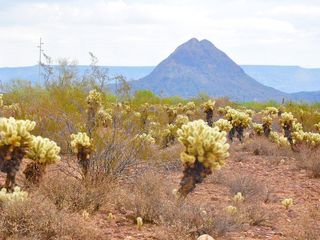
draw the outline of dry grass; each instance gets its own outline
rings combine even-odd
[[[302,146],[300,149],[300,150],[296,157],[298,166],[299,168],[306,169],[312,177],[319,178],[320,178],[320,150],[319,148],[315,149],[309,148],[311,147]]]
[[[112,182],[108,181],[105,179],[99,182],[93,182],[89,180],[80,180],[64,174],[65,173],[58,172],[46,177],[46,178],[40,187],[38,191],[49,199],[60,209],[65,209],[73,212],[77,212],[85,210],[90,213],[94,212],[98,210],[109,202],[109,193],[113,186]]]
[[[291,155],[291,151],[290,147],[278,147],[275,143],[269,142],[271,141],[267,138],[262,136],[261,137],[257,136],[244,142],[243,149],[244,151],[248,151],[254,154],[254,155],[269,156],[286,156]]]
[[[52,240],[57,239],[61,240],[78,239],[76,240],[98,239],[98,232],[86,221],[81,216],[74,214],[69,214],[66,212],[57,210],[54,204],[47,199],[40,196],[31,196],[27,201],[12,203],[3,205],[1,209],[0,220],[0,238],[5,239],[17,239],[40,240],[45,239]]]

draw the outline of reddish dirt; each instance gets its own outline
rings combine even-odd
[[[265,239],[277,240],[288,239],[292,239],[292,229],[299,228],[299,222],[308,212],[310,208],[314,208],[320,204],[320,179],[311,178],[305,170],[298,170],[295,159],[287,157],[256,156],[251,153],[240,151],[234,151],[219,174],[232,176],[235,173],[244,173],[257,179],[264,183],[267,187],[271,194],[268,202],[263,204],[272,217],[268,223],[263,226],[250,226],[242,230],[229,233],[225,236],[215,239],[230,239],[234,240],[244,239],[248,240]],[[144,225],[141,230],[137,229],[136,225],[125,217],[126,212],[113,212],[116,218],[111,221],[108,217],[109,211],[100,211],[93,219],[97,228],[102,230],[107,239],[115,240],[117,239],[138,240],[157,239],[156,232],[160,227],[155,225],[149,224]],[[196,189],[187,199],[187,201],[200,201],[208,205],[226,205],[231,202],[232,197],[228,188],[223,184],[214,183],[213,177],[208,177],[202,184],[198,185]],[[178,187],[182,175],[180,171],[172,171],[169,176]],[[288,211],[282,206],[281,200],[289,197],[294,199],[294,204]],[[2,181],[4,175],[1,173]]]

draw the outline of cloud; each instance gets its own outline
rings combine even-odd
[[[320,6],[316,1],[286,0],[281,1],[281,6],[277,0],[266,1],[260,0],[230,0],[226,1],[210,0],[191,1],[165,0],[68,0],[49,1],[31,0],[27,1],[19,0],[4,1],[0,0],[0,50],[5,57],[0,57],[0,66],[27,65],[36,63],[38,54],[36,46],[40,37],[45,40],[44,50],[54,58],[64,57],[77,58],[81,64],[89,63],[88,52],[92,50],[99,58],[101,64],[114,65],[155,65],[173,51],[176,46],[193,37],[206,38],[225,51],[239,63],[266,64],[290,64],[310,66],[314,66],[318,64],[317,56],[320,52],[318,44],[320,35],[319,10]],[[310,51],[314,53],[314,57],[310,57]]]

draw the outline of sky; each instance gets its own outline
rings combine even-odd
[[[194,37],[200,40],[207,39],[220,49],[229,55],[233,60],[239,64],[288,65],[297,65],[305,67],[320,67],[320,0],[164,0],[58,0],[54,1],[22,0],[0,0],[0,67],[36,65],[38,61],[39,55],[38,43],[41,36],[44,43],[43,48],[46,54],[56,60],[64,58],[71,60],[75,60],[80,64],[89,64],[90,60],[88,52],[92,52],[98,57],[100,65],[117,66],[154,66],[168,56],[176,47]]]

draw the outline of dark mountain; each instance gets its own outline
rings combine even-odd
[[[246,74],[239,65],[233,61],[223,52],[218,49],[210,42],[206,40],[199,41],[194,38],[180,46],[167,58],[160,63],[149,75],[137,81],[132,82],[133,89],[149,89],[158,94],[165,96],[179,95],[186,98],[195,96],[202,92],[214,97],[227,96],[233,100],[242,101],[248,101],[250,100],[263,101],[272,99],[280,101],[283,97],[288,98],[287,94],[270,87],[264,86]]]

